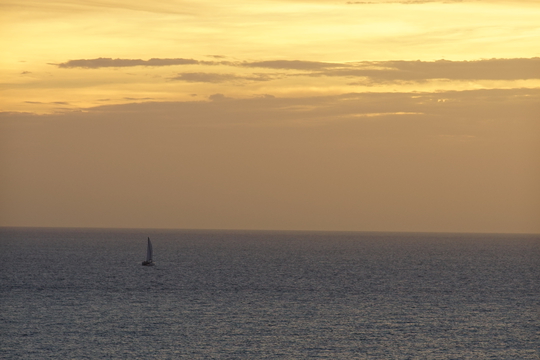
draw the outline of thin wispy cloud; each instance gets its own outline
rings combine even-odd
[[[232,74],[213,73],[197,72],[189,72],[185,73],[180,73],[176,76],[169,79],[172,80],[183,81],[187,82],[212,83],[221,83],[235,81],[267,81],[272,80],[275,78],[267,74],[255,74],[252,76],[244,76]]]
[[[186,101],[182,102],[140,101],[123,104],[103,105],[61,114],[43,115],[32,115],[32,118],[59,118],[73,119],[86,118],[129,119],[133,122],[146,119],[153,119],[165,114],[180,115],[173,120],[177,126],[218,127],[234,127],[241,125],[248,127],[310,127],[341,122],[383,121],[387,119],[400,119],[406,123],[414,124],[422,120],[426,126],[437,126],[441,132],[432,135],[436,136],[448,134],[454,126],[462,121],[470,121],[482,126],[487,126],[483,121],[493,122],[497,121],[509,125],[509,117],[515,121],[523,121],[524,127],[537,127],[535,114],[540,111],[540,106],[537,100],[540,95],[540,89],[493,89],[485,90],[452,91],[407,93],[353,93],[330,96],[284,97],[263,96],[251,98],[234,98],[221,94],[213,94],[206,100]],[[2,116],[7,119],[13,116],[5,112]],[[482,136],[489,136],[488,126]],[[130,114],[125,117],[118,115],[123,113]],[[395,137],[403,136],[396,132]]]
[[[242,78],[236,75],[232,74],[205,73],[203,72],[192,72],[188,73],[181,73],[170,79],[175,80],[189,82],[216,83],[220,83],[242,79]]]
[[[70,103],[65,101],[54,101],[52,102],[48,102],[48,104],[63,105],[70,105]],[[46,102],[34,101],[24,101],[24,103],[29,104],[43,104]]]
[[[308,71],[319,70],[341,67],[346,67],[351,66],[346,64],[323,62],[308,61],[296,60],[272,60],[270,61],[244,62],[239,64],[240,66],[247,67],[252,67],[288,70],[304,70]]]
[[[69,60],[65,62],[51,65],[55,65],[61,68],[81,68],[92,69],[116,67],[133,67],[142,66],[153,67],[183,65],[224,65],[254,68],[285,69],[292,70],[304,70],[309,71],[340,67],[347,67],[347,64],[297,60],[279,60],[257,61],[247,62],[249,61],[238,61],[234,62],[230,61],[210,61],[180,58],[152,58],[148,60],[136,59],[109,58],[101,57],[94,59],[81,59]],[[225,58],[225,56],[217,55],[208,55],[215,58]]]
[[[66,62],[52,65],[57,65],[60,68],[84,68],[91,69],[115,67],[123,67],[146,66],[154,67],[161,66],[186,65],[199,64],[200,62],[194,59],[174,58],[152,58],[148,60],[136,59],[129,59],[98,58],[94,59],[86,59],[70,60]]]

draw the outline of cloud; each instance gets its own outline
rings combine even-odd
[[[453,122],[462,120],[475,121],[522,119],[535,123],[540,107],[537,100],[540,95],[540,89],[498,89],[494,90],[480,90],[410,93],[353,93],[329,96],[321,96],[294,98],[266,96],[250,98],[229,98],[222,94],[211,95],[206,101],[166,102],[153,101],[111,105],[103,105],[85,109],[84,113],[74,112],[72,116],[116,116],[121,113],[129,113],[132,119],[154,118],[154,114],[168,114],[177,119],[177,125],[197,126],[234,125],[241,123],[248,126],[317,126],[342,121],[362,121],[373,118],[413,119],[438,122],[445,121]]]
[[[392,60],[388,61],[364,61],[341,63],[282,59],[278,60],[248,61],[210,61],[176,58],[167,59],[153,58],[148,60],[134,59],[118,59],[106,58],[71,60],[55,65],[61,68],[83,68],[92,69],[116,67],[192,65],[205,66],[214,66],[219,65],[233,67],[271,69],[285,71],[278,74],[266,74],[258,73],[246,74],[224,73],[214,73],[201,71],[180,73],[169,79],[180,81],[206,83],[220,83],[240,81],[267,81],[287,77],[310,76],[320,76],[354,78],[361,80],[350,84],[371,84],[395,82],[420,82],[437,79],[456,80],[509,80],[540,79],[540,57],[533,58],[487,59],[468,61],[451,61],[447,60],[425,61]],[[302,71],[294,73],[286,71]]]
[[[189,82],[217,83],[219,83],[237,80],[242,78],[236,75],[232,74],[205,73],[203,72],[191,72],[187,73],[180,73],[176,76],[170,79],[175,80]]]
[[[106,58],[98,58],[94,59],[86,59],[70,60],[66,62],[58,64],[51,64],[57,66],[60,68],[83,68],[92,69],[112,67],[156,66],[162,66],[185,65],[199,64],[199,61],[193,59],[173,58],[166,58],[162,59],[158,58],[152,58],[148,60],[136,59],[124,59],[116,58],[118,59]]]
[[[424,81],[434,79],[463,80],[507,80],[540,79],[540,57],[533,58],[487,59],[468,61],[451,61],[447,60],[427,61],[407,61],[403,60],[385,61],[366,61],[343,63],[321,62],[297,60],[279,60],[244,62],[219,62],[223,65],[236,66],[250,68],[261,68],[285,70],[301,70],[305,73],[282,74],[278,77],[313,76],[355,77],[367,78],[371,82]],[[252,76],[241,76],[230,74],[225,75],[202,73],[187,73],[179,76],[176,80],[208,82],[222,82],[237,79],[260,81],[275,79],[278,75],[259,74]],[[215,65],[215,62],[204,62],[204,64]]]
[[[231,99],[229,98],[228,98],[224,95],[220,93],[216,93],[216,94],[211,95],[207,98],[211,101],[221,101]]]
[[[180,73],[176,76],[170,79],[175,80],[189,82],[214,83],[219,83],[239,81],[268,81],[274,79],[274,77],[270,75],[266,74],[255,74],[251,76],[243,76],[232,74],[211,73],[199,72],[190,72],[186,73]]]
[[[509,80],[532,79],[540,79],[540,58],[494,59],[470,61],[456,61],[440,60],[431,62],[421,61],[397,61],[363,62],[358,63],[353,67],[345,69],[330,69],[318,72],[313,72],[311,76],[366,77],[372,81],[379,82],[406,81],[423,81],[433,79],[466,80]]]
[[[247,62],[241,63],[238,65],[245,67],[253,67],[266,68],[277,69],[300,70],[317,70],[340,67],[347,67],[350,65],[337,63],[319,62],[310,61],[294,60],[272,60],[274,61],[269,61]]]
[[[259,61],[250,62],[212,61],[178,58],[152,58],[148,60],[136,59],[116,59],[100,57],[95,59],[84,59],[70,60],[63,63],[53,64],[61,68],[83,68],[92,69],[112,67],[124,67],[147,66],[151,67],[158,66],[191,65],[224,65],[257,68],[284,69],[291,70],[318,70],[341,67],[347,67],[347,64],[323,62],[296,60],[281,60]],[[225,58],[225,56],[219,55],[207,55],[214,58]]]
[[[32,101],[24,101],[24,103],[29,104],[33,104],[37,105],[46,104],[65,105],[70,105],[70,103],[69,102],[61,101],[48,102]]]

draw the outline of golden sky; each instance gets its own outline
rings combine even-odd
[[[151,1],[103,0],[58,1],[0,0],[0,87],[0,226],[66,226],[406,231],[540,232],[540,22],[540,2],[533,0],[411,0],[333,1],[329,0],[211,1],[155,0]]]

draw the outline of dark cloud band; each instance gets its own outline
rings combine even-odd
[[[245,80],[254,81],[266,81],[278,78],[302,76],[358,78],[362,81],[370,83],[382,83],[408,81],[413,82],[419,82],[436,79],[457,80],[507,80],[540,79],[540,57],[533,58],[487,59],[468,61],[450,61],[446,60],[430,61],[404,61],[406,60],[345,63],[338,63],[296,60],[275,60],[246,62],[212,61],[178,58],[153,58],[148,60],[134,59],[120,59],[104,58],[71,60],[55,65],[61,68],[77,68],[96,69],[100,68],[144,66],[151,67],[182,65],[214,66],[219,65],[235,67],[270,69],[286,71],[295,71],[295,73],[273,74],[253,74],[249,75],[212,73],[204,72],[187,72],[181,73],[170,79],[191,82],[221,83],[231,81]]]
[[[199,64],[199,61],[193,59],[173,58],[167,58],[163,59],[157,58],[152,58],[148,60],[136,59],[125,59],[99,58],[94,59],[86,59],[70,60],[56,65],[61,68],[86,68],[91,69],[113,67],[123,67],[146,66],[161,66],[184,65]]]
[[[375,82],[404,81],[422,81],[434,79],[463,80],[507,80],[540,79],[540,58],[519,58],[517,59],[492,59],[472,61],[452,61],[442,60],[430,62],[418,61],[398,61],[366,62],[358,63],[357,66],[345,69],[334,69],[313,73],[314,76],[366,77]]]

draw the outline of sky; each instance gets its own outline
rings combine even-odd
[[[370,231],[540,233],[540,2],[536,0],[382,0],[360,1],[307,0],[224,1],[206,0],[77,0],[0,0],[0,226]]]

